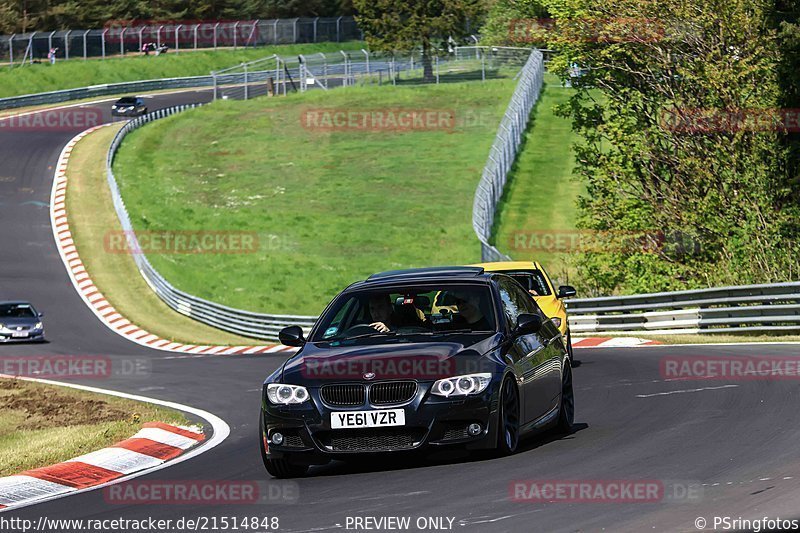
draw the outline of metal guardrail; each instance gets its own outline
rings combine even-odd
[[[298,325],[307,330],[314,324],[316,317],[289,315],[276,315],[262,314],[235,309],[188,294],[175,288],[154,269],[144,254],[135,252],[132,256],[140,272],[152,290],[170,307],[177,312],[216,328],[241,335],[265,340],[276,341],[279,330],[290,325]],[[108,151],[106,165],[108,182],[115,210],[131,250],[139,250],[138,241],[112,169],[113,161],[121,142],[129,133],[145,124],[199,106],[194,104],[173,107],[159,110],[130,121],[120,129],[114,138]]]
[[[0,110],[47,104],[54,104],[74,100],[94,98],[104,96],[146,91],[201,87],[212,86],[214,81],[211,76],[196,76],[194,77],[170,78],[106,84],[27,95],[4,98],[0,98]],[[230,81],[222,80],[226,82],[235,82],[238,78],[232,76]]]
[[[567,300],[570,330],[575,335],[590,334],[628,334],[632,333],[669,334],[693,334],[788,333],[800,331],[800,282],[725,287],[695,290],[585,299]]]
[[[481,245],[482,261],[496,261],[511,260],[490,243],[497,205],[502,196],[509,172],[515,160],[532,109],[539,97],[542,88],[545,68],[543,54],[534,48],[520,74],[517,86],[502,120],[492,147],[474,198],[472,224]]]

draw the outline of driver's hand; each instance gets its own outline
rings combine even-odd
[[[369,326],[374,328],[375,329],[379,332],[384,333],[388,332],[391,330],[382,322],[375,322],[369,325]]]

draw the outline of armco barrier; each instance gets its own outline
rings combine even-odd
[[[244,336],[273,341],[277,339],[277,333],[281,328],[291,325],[298,325],[307,330],[315,323],[316,317],[288,315],[268,315],[239,310],[193,296],[175,288],[154,269],[144,254],[137,253],[132,256],[140,272],[153,291],[173,310],[211,326]],[[131,121],[121,128],[114,138],[107,155],[107,178],[116,212],[131,249],[139,248],[133,228],[112,169],[113,160],[122,141],[127,134],[147,123],[198,106],[194,105],[183,105],[160,110]]]
[[[688,334],[785,333],[800,332],[800,282],[725,287],[686,291],[680,291],[624,296],[567,300],[570,328],[573,335],[598,334],[618,335],[627,333],[676,334]]]

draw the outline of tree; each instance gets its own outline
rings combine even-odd
[[[577,172],[587,187],[587,194],[579,200],[580,227],[622,236],[637,231],[660,235],[657,248],[586,254],[580,258],[579,272],[599,293],[666,290],[731,283],[740,284],[797,279],[800,226],[800,181],[797,176],[797,141],[778,126],[783,108],[797,108],[797,27],[780,21],[770,0],[605,0],[547,0],[556,22],[553,41],[560,53],[549,66],[567,79],[571,65],[578,64],[584,73],[576,83],[578,89],[565,111],[584,140],[577,149]]]
[[[480,0],[354,0],[353,4],[357,12],[356,19],[370,46],[376,50],[391,51],[408,51],[417,47],[421,47],[424,78],[428,80],[433,78],[432,59],[436,53],[440,41],[449,37],[456,39],[467,36],[481,18],[484,9]]]

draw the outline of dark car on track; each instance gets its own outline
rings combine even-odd
[[[8,301],[4,302],[0,302],[0,343],[4,342],[23,341],[44,341],[44,328],[42,320],[43,313],[37,312],[33,306],[27,302],[15,301]]]
[[[567,433],[572,429],[574,410],[571,366],[557,326],[541,312],[531,295],[513,278],[476,267],[446,267],[385,272],[349,286],[329,304],[307,336],[299,326],[289,326],[280,332],[281,343],[301,349],[264,381],[260,419],[260,447],[267,471],[277,478],[305,475],[310,465],[324,464],[333,459],[351,459],[365,453],[394,453],[457,446],[472,450],[491,450],[500,455],[514,454],[523,435],[552,428]]]
[[[112,116],[140,116],[147,113],[148,109],[143,99],[138,97],[123,97],[116,101],[111,108]]]

